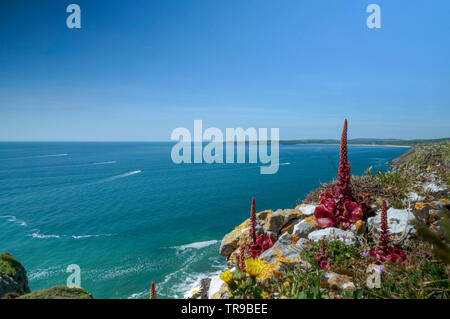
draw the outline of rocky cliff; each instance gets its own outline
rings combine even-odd
[[[3,252],[0,256],[0,299],[6,295],[15,295],[19,296],[30,292],[28,285],[28,281],[26,271],[24,267],[15,259],[7,252]]]

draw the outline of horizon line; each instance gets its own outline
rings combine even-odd
[[[154,143],[181,142],[176,140],[0,140],[0,143],[59,143],[57,142],[64,143],[64,142],[71,143],[135,143]],[[348,139],[348,142],[355,140],[376,140],[385,141],[389,140],[396,141],[404,141],[408,142],[421,140],[425,141],[440,140],[450,140],[450,137],[434,138],[415,138],[411,139],[391,138],[373,138],[360,137]],[[280,139],[279,142],[309,141],[339,141],[339,138],[310,138],[306,139]],[[223,143],[236,142],[258,142],[258,140],[234,140],[230,141],[223,141]],[[212,141],[207,140],[202,142],[208,143]],[[273,140],[265,140],[268,142]],[[193,139],[191,142],[195,142]]]

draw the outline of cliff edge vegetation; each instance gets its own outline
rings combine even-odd
[[[254,199],[250,211],[250,217],[223,238],[219,252],[227,259],[227,268],[223,273],[208,280],[207,298],[278,298],[282,299],[295,298],[450,298],[449,268],[450,254],[450,204],[449,189],[450,141],[440,141],[434,144],[418,145],[402,156],[391,162],[392,170],[385,172],[373,172],[370,166],[363,176],[351,176],[347,153],[347,124],[346,120],[340,142],[340,161],[337,179],[313,191],[293,209],[266,210],[256,213]]]

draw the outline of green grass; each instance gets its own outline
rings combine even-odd
[[[340,239],[335,241],[325,241],[325,245],[326,253],[329,257],[328,261],[331,265],[331,271],[335,271],[346,272],[342,270],[351,269],[354,265],[354,260],[360,257],[360,253],[355,245],[345,245]],[[316,242],[308,242],[309,247],[303,251],[302,250],[301,257],[302,259],[307,261],[316,269],[320,269],[315,259],[316,254],[322,253],[321,248],[321,242],[320,241]]]
[[[402,201],[406,196],[413,183],[412,179],[408,178],[398,170],[392,170],[384,173],[378,172],[371,176],[375,187],[385,192],[389,199],[391,205],[395,208],[404,208]]]
[[[8,276],[12,276],[16,273],[17,269],[21,267],[21,264],[8,253],[7,252],[3,252],[0,256],[0,272]]]
[[[40,290],[35,291],[25,295],[19,297],[16,299],[92,299],[88,292],[83,289],[79,288],[69,288],[66,286],[56,286],[51,288]]]

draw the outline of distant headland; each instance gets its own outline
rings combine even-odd
[[[430,144],[444,142],[450,140],[450,137],[446,138],[434,139],[414,139],[410,140],[398,139],[386,139],[368,138],[364,138],[348,139],[348,145],[359,146],[378,146],[401,147],[409,147],[421,144]],[[339,145],[340,141],[336,139],[300,139],[298,140],[281,140],[279,144],[286,145]]]

